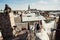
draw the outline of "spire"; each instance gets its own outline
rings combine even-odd
[[[28,10],[30,10],[30,5],[28,5]]]

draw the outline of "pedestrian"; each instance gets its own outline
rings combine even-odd
[[[59,14],[59,19],[57,24],[57,28],[55,38],[55,40],[60,40],[60,34],[59,36],[60,32],[60,16]]]
[[[40,28],[39,23],[38,21],[36,24],[35,22],[35,30],[37,30],[37,32]]]
[[[0,21],[2,21],[1,25],[2,23],[1,27],[1,31],[3,39],[4,40],[12,40],[13,36],[13,30],[11,26],[9,14],[11,12],[11,8],[9,7],[8,6],[6,3],[5,7],[4,12],[2,16],[2,20]]]
[[[36,33],[36,37],[38,37],[38,39],[36,40],[49,40],[49,37],[47,33],[44,29],[42,23],[42,21],[39,22],[40,27],[39,31]]]

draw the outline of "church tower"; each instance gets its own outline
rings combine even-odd
[[[30,10],[30,5],[28,5],[28,10]]]

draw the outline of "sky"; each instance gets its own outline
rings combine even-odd
[[[4,9],[6,3],[7,4],[13,9],[11,10],[27,10],[28,9],[28,5],[30,5],[30,8],[33,9],[46,10],[60,10],[60,0],[0,0],[0,9]]]

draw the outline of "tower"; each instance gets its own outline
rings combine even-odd
[[[30,10],[30,5],[28,5],[28,10]]]

